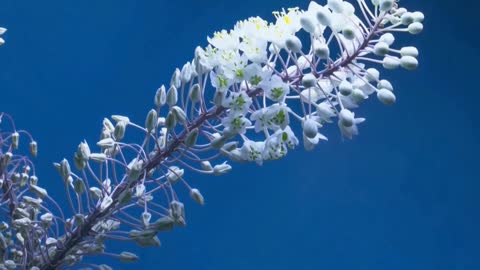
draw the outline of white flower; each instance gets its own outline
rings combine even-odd
[[[223,74],[218,74],[214,71],[212,70],[210,73],[210,78],[212,86],[217,89],[222,90],[228,89],[233,83],[233,79],[229,78]]]
[[[251,126],[251,122],[241,114],[234,114],[230,113],[230,114],[222,119],[222,123],[225,128],[223,132],[229,135],[239,134],[243,134],[246,132],[246,128]]]
[[[337,114],[336,113],[330,102],[326,101],[321,103],[316,106],[317,110],[317,115],[321,121],[322,121],[330,123],[331,122],[331,118],[335,116]]]
[[[215,32],[212,38],[208,37],[207,38],[208,42],[213,46],[217,48],[222,50],[226,50],[237,49],[239,45],[239,39],[231,30],[229,34],[229,32],[225,30],[223,30],[219,32]]]
[[[268,60],[267,55],[267,45],[268,45],[267,41],[262,39],[256,38],[245,38],[240,45],[240,50],[242,50],[247,58],[249,60],[255,63],[263,63],[267,61]]]
[[[256,141],[246,140],[240,150],[242,158],[247,161],[254,161],[258,164],[261,165],[263,162],[263,158],[262,154],[264,150],[265,146],[265,142],[261,141],[257,142]]]
[[[287,13],[284,9],[280,12],[275,12],[273,13],[277,20],[276,21],[275,25],[280,28],[285,30],[286,32],[290,34],[294,34],[300,30],[301,28],[300,18],[302,13],[300,12],[298,8],[290,8]]]
[[[222,106],[230,109],[230,113],[239,114],[245,115],[248,111],[248,110],[252,103],[252,98],[247,95],[246,92],[241,91],[243,92],[232,92],[223,102]]]
[[[358,135],[358,129],[357,125],[365,121],[365,119],[363,118],[355,118],[355,114],[345,109],[340,112],[339,118],[338,125],[343,136],[349,139],[353,139],[353,136]]]
[[[251,17],[246,20],[241,21],[237,22],[235,26],[234,25],[234,30],[237,35],[243,39],[245,38],[258,39],[262,39],[267,41],[268,31],[269,33],[270,29],[268,22],[259,17]]]
[[[270,106],[269,106],[266,111],[265,113],[268,120],[268,124],[270,129],[276,130],[279,128],[284,129],[288,126],[290,122],[289,115],[289,109],[285,104],[279,105],[281,104],[274,104]]]
[[[292,149],[297,146],[299,142],[295,135],[288,125],[284,130],[278,130],[272,135],[268,137],[266,141],[264,150],[263,155],[264,160],[275,160],[284,157],[287,153],[289,148]]]
[[[262,87],[264,90],[267,97],[273,101],[277,102],[282,101],[283,101],[284,97],[290,93],[290,88],[287,83],[283,82],[282,78],[276,75],[273,75],[270,80],[270,81],[263,84]]]

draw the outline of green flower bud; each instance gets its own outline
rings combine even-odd
[[[148,133],[150,133],[156,128],[158,121],[158,115],[156,110],[153,109],[148,112],[145,124]]]
[[[178,101],[178,92],[176,87],[175,86],[171,86],[167,93],[166,102],[169,106],[171,106],[175,105]]]
[[[196,144],[196,143],[198,136],[199,132],[198,128],[194,128],[196,129],[191,130],[188,134],[185,139],[185,144],[187,147],[191,147]]]
[[[154,98],[154,104],[155,104],[157,108],[159,108],[166,103],[166,90],[164,85],[162,85],[157,91]]]
[[[124,137],[126,129],[126,122],[124,121],[118,121],[115,127],[114,136],[116,141],[121,141]]]
[[[195,103],[199,101],[201,97],[201,89],[199,83],[195,84],[190,88],[190,91],[189,95],[193,103]]]

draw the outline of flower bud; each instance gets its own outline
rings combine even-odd
[[[139,258],[138,256],[133,253],[124,251],[120,253],[119,258],[121,262],[134,262],[138,260]]]
[[[175,114],[173,112],[169,112],[167,115],[165,122],[165,127],[169,130],[171,130],[175,128],[177,122],[176,119]]]
[[[377,88],[380,89],[384,88],[388,90],[393,91],[393,87],[391,83],[387,80],[382,80],[377,84]]]
[[[193,70],[191,65],[190,62],[187,62],[182,68],[180,78],[181,76],[181,81],[184,85],[192,79]]]
[[[180,71],[177,67],[171,77],[170,86],[173,87],[171,86],[178,88],[181,86],[181,79],[180,81],[181,73]]]
[[[3,164],[1,165],[5,166],[9,166],[8,165],[11,160],[13,156],[14,155],[10,152],[7,152],[2,158],[2,162]]]
[[[294,53],[300,53],[302,48],[302,44],[299,38],[293,35],[287,38],[285,42],[285,45],[288,50]]]
[[[97,162],[103,162],[107,160],[107,156],[105,154],[101,153],[93,153],[89,155],[90,159]]]
[[[192,190],[191,188],[190,194],[191,198],[200,205],[204,205],[204,198],[203,196],[198,189],[193,188]]]
[[[76,193],[80,195],[81,194],[84,192],[85,192],[86,188],[85,184],[82,179],[77,179],[74,184],[74,189]]]
[[[387,105],[391,105],[395,103],[396,99],[395,95],[389,90],[383,88],[377,91],[377,97],[383,104]]]
[[[414,34],[418,34],[422,32],[423,30],[423,24],[419,22],[414,22],[408,26],[408,29],[409,33]]]
[[[414,18],[414,22],[421,22],[419,23],[423,22],[424,18],[424,14],[421,12],[417,11],[412,13],[412,17]]]
[[[105,138],[107,139],[103,139],[98,142],[97,141],[97,146],[101,147],[102,148],[111,148],[115,145],[115,141],[111,138]]]
[[[318,126],[316,122],[313,119],[309,118],[303,122],[303,132],[306,137],[311,139],[315,138],[318,133]]]
[[[329,48],[326,43],[322,43],[318,40],[315,40],[313,45],[315,54],[322,59],[327,59],[329,56],[330,52]]]
[[[201,97],[201,92],[200,85],[197,83],[190,88],[189,96],[193,103],[195,103],[199,101]]]
[[[388,45],[390,46],[394,43],[395,39],[394,35],[390,33],[386,33],[382,35],[379,40],[380,42],[384,42]]]
[[[147,227],[149,226],[150,222],[152,216],[151,213],[147,212],[143,212],[142,215],[142,221],[144,226]]]
[[[119,122],[125,122],[125,124],[126,124],[130,123],[130,119],[128,117],[120,115],[112,115],[111,118],[118,123]]]
[[[157,91],[155,95],[154,102],[157,108],[159,108],[166,103],[166,90],[164,85],[162,85]]]
[[[202,169],[205,171],[213,171],[213,168],[210,162],[208,161],[202,161],[201,164]]]
[[[179,225],[186,225],[185,222],[185,211],[183,203],[175,200],[170,203],[170,212],[171,216],[176,224]]]
[[[406,12],[408,13],[404,13],[401,17],[401,21],[403,25],[407,25],[407,26],[411,24],[415,21],[413,14],[410,12]]]
[[[348,24],[343,28],[342,32],[344,36],[347,40],[354,40],[356,36],[355,34],[355,30],[352,26]]]
[[[171,86],[167,93],[166,99],[166,103],[170,106],[171,106],[175,105],[178,101],[178,92],[176,87],[175,86]]]
[[[114,132],[114,127],[112,123],[109,119],[105,118],[103,120],[103,127],[110,133]]]
[[[220,136],[215,138],[210,142],[210,144],[211,148],[217,150],[219,149],[225,144],[226,138],[222,136]]]
[[[196,144],[196,143],[198,136],[199,132],[198,128],[194,128],[196,129],[191,130],[187,135],[185,139],[185,144],[187,147],[191,147]]]
[[[186,124],[187,120],[186,117],[187,119],[185,112],[181,108],[177,106],[173,106],[172,108],[172,112],[175,116],[175,119],[182,124]]]
[[[149,133],[150,133],[156,128],[158,121],[158,115],[156,110],[153,109],[149,111],[149,112],[146,119],[145,125],[148,132]]]
[[[380,76],[380,72],[376,69],[374,68],[370,68],[366,70],[366,73],[365,78],[370,82],[376,82],[378,81]]]
[[[6,34],[4,33],[8,30],[6,28],[0,27],[0,35]]]
[[[12,143],[12,147],[14,150],[18,149],[19,144],[19,140],[20,134],[17,132],[13,132],[15,133],[12,133],[11,137]]]
[[[217,165],[214,166],[213,171],[214,175],[218,176],[224,174],[228,173],[232,168],[228,163],[227,165],[225,161],[224,163]]]
[[[388,56],[384,58],[382,62],[383,62],[383,67],[386,69],[395,69],[399,67],[400,65],[400,59],[396,57],[390,56]]]
[[[328,7],[334,12],[338,13],[342,13],[343,11],[343,7],[342,2],[344,1],[340,0],[328,0],[327,3]]]
[[[30,152],[33,157],[37,157],[38,151],[38,146],[36,141],[31,141],[29,145]]]
[[[102,197],[102,192],[99,188],[95,187],[91,187],[89,190],[91,195],[94,199],[98,199]]]
[[[384,12],[390,11],[392,9],[394,5],[394,0],[379,0],[379,2],[380,10]]]
[[[346,109],[342,109],[339,114],[339,120],[342,125],[346,127],[351,127],[354,123],[354,116],[352,112],[350,110]]]
[[[320,24],[324,25],[325,26],[330,26],[331,24],[331,11],[324,7],[320,7],[316,14],[316,17]]]
[[[75,152],[73,159],[75,167],[79,170],[83,170],[86,166],[87,164],[86,160],[82,159],[77,152],[76,154]]]
[[[343,80],[338,87],[339,90],[341,94],[345,96],[349,96],[352,92],[353,91],[353,87],[351,83],[349,81],[345,80]]]
[[[312,20],[308,15],[305,14],[301,17],[300,22],[300,23],[303,29],[307,32],[311,34],[314,34],[315,32],[316,26],[314,22]]]
[[[184,170],[176,166],[170,166],[166,175],[167,180],[171,182],[172,183],[176,183],[184,174]]]
[[[101,204],[100,205],[100,210],[103,211],[109,207],[110,207],[110,206],[113,202],[112,198],[109,196],[105,196],[102,200]]]
[[[410,47],[404,47],[400,49],[401,56],[407,56],[418,57],[419,53],[419,52],[417,48],[412,46],[408,46]]]
[[[124,138],[126,127],[126,122],[122,121],[120,121],[116,124],[115,128],[114,135],[116,141],[120,141]]]
[[[60,163],[60,170],[59,170],[62,177],[65,181],[67,180],[71,173],[71,170],[69,162],[65,159],[63,159]]]
[[[136,180],[139,178],[143,171],[144,167],[144,161],[140,159],[134,158],[127,166],[127,173],[130,181]]]
[[[79,145],[77,151],[78,156],[83,160],[88,160],[90,155],[91,154],[90,149],[86,141],[79,143]]]
[[[404,56],[400,59],[400,63],[403,68],[407,70],[413,70],[417,68],[418,66],[418,61],[415,57],[409,56]]]
[[[47,196],[47,190],[36,185],[30,185],[30,189],[39,197],[43,199],[44,198]]]
[[[302,83],[305,88],[308,88],[316,86],[317,80],[315,76],[311,73],[304,75],[302,79]]]
[[[385,56],[389,51],[389,45],[386,43],[381,41],[374,45],[373,51],[375,55],[381,56]]]
[[[355,88],[352,93],[351,96],[352,100],[356,103],[359,104],[364,101],[364,100],[368,98],[364,93],[363,91],[357,88]]]

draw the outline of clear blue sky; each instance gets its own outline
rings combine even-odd
[[[401,4],[413,10],[419,9],[426,14],[425,33],[415,38],[399,38],[400,45],[414,44],[421,50],[420,67],[416,72],[394,71],[387,75],[395,84],[398,102],[394,107],[384,107],[372,99],[359,112],[368,118],[354,141],[342,141],[335,125],[328,127],[329,142],[308,153],[298,150],[282,161],[268,163],[261,167],[252,164],[235,166],[231,175],[217,178],[192,176],[190,181],[206,195],[207,203],[203,208],[187,202],[189,226],[160,236],[164,247],[157,249],[140,249],[132,244],[109,243],[112,250],[128,249],[142,255],[142,260],[137,264],[119,265],[108,257],[103,260],[122,269],[167,269],[230,270],[245,269],[274,270],[292,269],[307,270],[328,269],[383,270],[480,269],[480,208],[479,157],[480,143],[478,103],[480,96],[478,85],[479,46],[475,38],[480,26],[477,19],[478,2],[458,4],[453,1],[424,1],[402,0]],[[52,194],[63,197],[60,180],[50,163],[72,155],[81,140],[96,141],[103,117],[113,114],[124,114],[141,123],[150,107],[156,87],[169,80],[173,69],[190,60],[195,46],[206,44],[206,36],[219,29],[232,27],[236,20],[257,15],[271,19],[271,11],[293,6],[307,7],[308,1],[291,0],[195,1],[60,0],[42,1],[1,0],[0,25],[9,28],[6,45],[0,49],[0,109],[14,116],[19,127],[29,129],[39,142],[40,155],[37,161],[40,178]]]

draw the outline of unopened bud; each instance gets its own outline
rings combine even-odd
[[[38,146],[36,141],[31,141],[33,142],[30,142],[29,146],[30,152],[33,157],[37,157],[38,153]]]
[[[191,99],[193,103],[195,103],[199,101],[201,96],[201,91],[199,83],[195,84],[190,88],[190,94],[189,92],[190,99]]]
[[[396,99],[395,95],[390,90],[384,89],[380,89],[377,93],[377,97],[383,104],[387,105],[391,105],[395,103]]]
[[[169,106],[174,106],[178,101],[178,91],[176,87],[175,86],[171,86],[167,93],[166,102]]]
[[[413,70],[417,68],[418,66],[418,61],[415,57],[409,56],[404,56],[400,59],[400,63],[403,68],[407,70]]]
[[[19,138],[20,136],[18,132],[14,132],[14,134],[13,132],[11,136],[12,142],[12,147],[14,150],[18,149],[19,145]]]
[[[120,121],[116,124],[115,128],[114,135],[116,141],[120,141],[124,138],[126,129],[126,122],[122,121]]]
[[[199,132],[198,128],[194,128],[196,129],[191,130],[188,134],[185,139],[185,144],[187,147],[191,147],[196,144],[196,143],[198,136]]]
[[[156,110],[153,109],[149,111],[149,112],[146,119],[145,125],[148,132],[149,133],[150,133],[156,128],[158,121],[158,115]]]
[[[154,98],[154,102],[157,108],[159,108],[166,103],[166,90],[164,85],[162,85],[157,91]]]
[[[285,42],[285,45],[288,50],[294,53],[300,53],[302,48],[302,44],[299,38],[295,36],[291,35],[293,36],[288,37]]]
[[[203,196],[198,189],[193,188],[192,190],[191,188],[190,194],[191,198],[196,202],[201,205],[204,205],[204,198]]]
[[[347,109],[342,109],[339,114],[339,120],[342,125],[346,127],[351,127],[354,123],[354,116],[352,112]]]
[[[305,88],[308,88],[316,86],[317,82],[317,80],[315,76],[311,73],[304,75],[302,79],[302,83]]]

